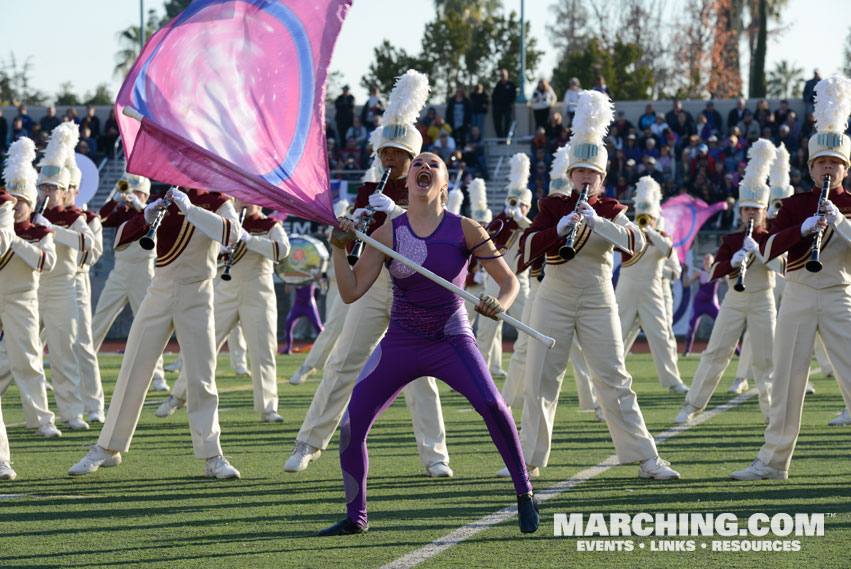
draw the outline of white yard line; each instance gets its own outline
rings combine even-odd
[[[517,506],[513,505],[488,515],[476,521],[461,527],[447,534],[419,549],[407,554],[384,566],[380,569],[407,569],[415,566],[472,537],[476,534],[502,522],[509,520],[517,515]],[[582,483],[605,472],[615,466],[620,465],[616,455],[612,455],[597,465],[582,471],[571,477],[545,489],[535,492],[538,502],[545,502]],[[757,394],[757,390],[753,389],[711,410],[699,415],[689,423],[675,426],[654,437],[656,443],[660,444],[678,434],[713,418],[719,414],[740,404]]]

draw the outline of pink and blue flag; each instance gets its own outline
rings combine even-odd
[[[194,0],[185,11],[150,38],[122,86],[115,106],[129,172],[170,184],[228,193],[246,201],[324,223],[334,223],[326,147],[324,103],[328,69],[335,42],[352,0]]]
[[[704,201],[687,194],[682,194],[671,198],[664,202],[661,207],[664,220],[665,232],[672,235],[673,244],[676,249],[680,263],[685,263],[688,251],[702,225],[717,212],[728,209],[728,203],[721,201],[710,206]]]

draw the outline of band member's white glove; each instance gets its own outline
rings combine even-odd
[[[801,226],[801,233],[803,237],[805,237],[819,230],[820,226],[826,225],[826,219],[818,215],[814,215],[804,220]]]
[[[240,229],[240,234],[238,240],[243,242],[248,241],[249,237],[250,239],[250,234],[246,231],[244,229]]]
[[[351,215],[350,218],[355,221],[359,221],[362,216],[368,212],[367,208],[356,208]]]
[[[187,194],[182,191],[178,189],[170,189],[166,197],[173,202],[177,206],[180,211],[185,214],[191,207],[191,202]]]
[[[35,225],[43,226],[48,229],[52,229],[52,223],[45,218],[42,214],[36,213],[33,221]]]
[[[385,213],[394,209],[396,205],[394,201],[383,193],[374,193],[369,196],[369,205],[376,211]]]
[[[835,226],[839,219],[841,214],[836,206],[829,200],[825,200],[824,204],[822,209],[825,217],[829,224]]]
[[[748,253],[743,249],[739,249],[733,256],[731,260],[731,265],[734,267],[740,267],[746,258]]]
[[[480,271],[475,272],[473,276],[473,281],[477,284],[481,284],[485,281],[486,277],[486,273],[485,272],[480,270]]]
[[[557,231],[560,237],[564,237],[568,232],[571,226],[578,222],[581,217],[574,213],[570,213],[562,217],[557,224]]]
[[[589,227],[593,229],[598,217],[595,212],[592,206],[591,206],[586,202],[581,203],[578,209],[583,218],[584,223]]]
[[[758,250],[758,244],[753,238],[748,236],[744,238],[743,246],[742,248],[747,252],[753,252]]]
[[[164,209],[163,205],[163,200],[159,198],[146,206],[144,210],[144,214],[145,220],[148,225],[152,224],[156,218],[159,211]]]
[[[116,192],[112,198],[115,203],[120,203],[118,204],[125,202],[126,198],[125,193],[121,192]]]
[[[522,223],[525,219],[526,221],[526,217],[519,208],[514,208],[512,212],[512,218],[518,223]]]
[[[145,207],[143,203],[139,199],[136,195],[132,194],[126,196],[125,201],[138,211],[142,211]]]

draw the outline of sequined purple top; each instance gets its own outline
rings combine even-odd
[[[392,260],[387,265],[392,278],[394,299],[391,309],[389,331],[400,329],[433,339],[465,334],[472,336],[472,331],[462,298],[429,280],[396,260]],[[417,236],[410,227],[406,213],[393,219],[394,239],[393,249],[463,289],[470,259],[460,216],[445,210],[443,219],[431,235],[424,237]]]

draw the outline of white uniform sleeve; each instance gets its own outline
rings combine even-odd
[[[194,205],[192,205],[186,213],[187,220],[209,237],[225,246],[229,245],[237,240],[241,230],[239,226],[238,216],[233,206],[232,200],[229,200],[214,213]]]
[[[56,255],[54,242],[52,234],[48,234],[40,240],[37,244],[33,244],[25,240],[15,236],[12,245],[12,250],[26,263],[39,272],[51,271],[55,265],[56,259]]]
[[[266,235],[260,236],[251,235],[245,240],[246,248],[251,251],[260,254],[276,263],[289,255],[290,245],[288,238],[280,223],[276,223],[269,231]]]
[[[629,254],[633,255],[644,247],[645,243],[645,239],[642,232],[636,225],[631,222],[623,212],[619,212],[613,221],[598,216],[592,231],[610,242],[616,247]]]
[[[91,230],[85,220],[85,216],[79,216],[69,228],[61,227],[55,224],[52,226],[55,236],[55,241],[63,244],[82,253],[90,253],[94,244],[94,237]]]

